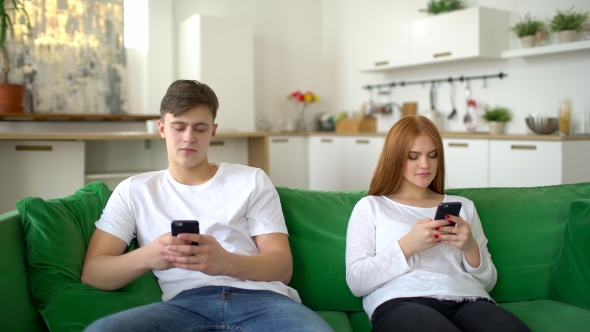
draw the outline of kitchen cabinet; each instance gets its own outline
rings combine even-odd
[[[358,68],[363,71],[380,70],[405,66],[410,64],[409,58],[410,46],[410,23],[394,24],[389,24],[369,32],[357,35],[357,45],[356,49],[357,63]]]
[[[488,187],[489,167],[489,139],[467,139],[445,138],[443,140],[445,159],[445,177],[446,181],[445,186],[446,189],[459,188],[483,188]]]
[[[345,137],[341,136],[325,135],[309,136],[309,149],[308,153],[309,159],[309,189],[314,190],[344,190],[344,151]]]
[[[254,111],[254,41],[252,23],[232,18],[209,17],[196,14],[182,21],[179,27],[178,44],[178,73],[177,77],[196,80],[204,82],[214,90],[220,104],[216,120],[221,131],[253,131],[255,118]]]
[[[42,141],[0,141],[0,214],[16,209],[15,203],[24,197],[35,196],[45,199],[68,196],[84,185],[84,142]]]
[[[384,145],[385,137],[375,137],[351,136],[344,138],[344,174],[343,184],[345,190],[368,190],[376,167]]]
[[[585,182],[590,182],[590,173],[586,167],[590,162],[590,155],[586,152],[590,150],[590,141],[583,140],[577,141],[560,141],[556,142],[536,141],[504,140],[490,140],[490,187],[523,187],[552,185]]]
[[[308,138],[305,136],[269,136],[269,159],[270,177],[274,185],[300,189],[308,189],[309,185],[308,162]]]
[[[473,58],[500,58],[502,51],[509,48],[509,39],[508,30],[510,13],[505,11],[483,7],[473,7],[431,16],[411,22],[410,64],[415,65]]]

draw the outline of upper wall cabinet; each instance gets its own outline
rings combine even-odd
[[[509,48],[509,12],[485,7],[474,7],[436,15],[413,21],[403,25],[398,25],[395,32],[388,29],[380,30],[371,36],[366,36],[359,41],[358,48],[359,69],[363,71],[378,71],[410,66],[430,64],[440,62],[477,58],[501,58],[501,52]]]
[[[196,80],[204,82],[214,90],[220,104],[216,120],[219,124],[219,131],[254,131],[254,71],[253,30],[250,22],[234,19],[193,15],[180,23],[179,29],[178,52],[178,78]]]
[[[393,68],[407,66],[410,64],[409,54],[410,50],[410,23],[405,23],[401,24],[389,24],[366,34],[359,34],[357,37],[357,63],[359,69],[364,71],[379,70],[385,68]]]

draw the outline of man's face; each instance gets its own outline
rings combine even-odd
[[[209,145],[216,132],[217,124],[213,124],[213,119],[210,111],[207,106],[196,106],[175,117],[170,113],[166,113],[163,121],[158,121],[160,136],[166,140],[166,143],[168,155],[169,167],[191,168],[199,166],[204,162],[208,165],[207,154]]]

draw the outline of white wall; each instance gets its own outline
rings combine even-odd
[[[370,1],[356,0],[323,0],[322,19],[323,44],[322,75],[324,79],[320,92],[331,110],[356,110],[368,97],[368,91],[361,89],[362,85],[404,80],[416,80],[497,73],[502,71],[510,75],[503,80],[493,79],[487,80],[487,88],[482,87],[483,81],[472,81],[472,96],[482,103],[507,106],[515,112],[514,121],[507,123],[507,133],[527,133],[524,117],[529,113],[547,114],[556,117],[558,99],[567,96],[573,98],[574,112],[590,112],[590,98],[587,92],[590,80],[590,56],[587,50],[582,52],[503,60],[492,60],[472,62],[458,62],[397,70],[377,74],[358,73],[355,63],[355,33],[378,31],[378,25],[392,21],[410,21],[427,15],[417,10],[426,6],[426,0],[374,0]],[[584,0],[545,1],[523,0],[462,1],[467,6],[484,6],[511,11],[511,25],[528,12],[540,19],[550,19],[554,14],[556,8],[567,9],[574,5],[577,10],[590,11],[590,1]],[[394,89],[393,100],[399,103],[406,101],[418,101],[420,111],[429,109],[428,86],[413,85]],[[458,84],[456,94],[457,107],[460,115],[447,123],[446,130],[459,131],[466,130],[460,118],[465,112],[464,84]],[[437,108],[448,115],[451,110],[449,84],[442,84],[438,90]],[[515,37],[511,42],[513,48],[520,48],[519,42]],[[479,130],[487,130],[485,124],[481,124]]]

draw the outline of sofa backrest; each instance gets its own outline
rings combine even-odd
[[[564,242],[564,230],[568,220],[569,206],[575,199],[590,198],[590,183],[575,184],[525,188],[493,188],[459,189],[447,190],[449,194],[464,196],[472,200],[476,207],[489,242],[488,246],[494,263],[498,271],[498,282],[490,294],[497,302],[521,301],[546,298],[551,273]]]
[[[590,183],[528,188],[484,188],[447,190],[448,194],[464,196],[474,201],[486,235],[489,241],[488,247],[498,271],[498,281],[490,295],[498,302],[520,301],[546,298],[551,271],[563,245],[564,229],[568,219],[569,204],[576,199],[590,198]],[[354,205],[365,195],[366,191],[344,192],[329,192],[302,190],[277,187],[288,229],[294,264],[293,276],[290,285],[299,291],[304,304],[314,309],[356,311],[362,311],[361,301],[350,293],[345,280],[345,247],[347,224]]]

